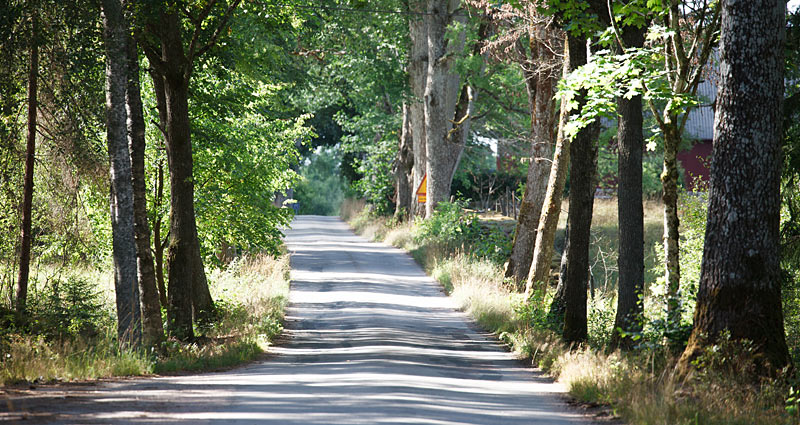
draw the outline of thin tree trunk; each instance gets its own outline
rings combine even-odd
[[[162,218],[159,213],[154,220],[153,231],[154,256],[156,275],[156,280],[159,293],[159,300],[162,308],[168,308],[168,302],[164,274],[164,254],[165,242],[162,241],[161,232]],[[163,190],[164,186],[163,171],[163,163],[159,162],[158,166],[155,193],[154,210],[159,211],[163,201]]]
[[[408,218],[412,211],[412,206],[414,202],[411,186],[413,183],[413,177],[412,172],[414,160],[413,155],[412,139],[409,120],[409,106],[405,102],[402,107],[403,114],[401,132],[399,140],[398,156],[394,168],[394,173],[396,189],[396,206],[395,217],[402,220]]]
[[[162,220],[160,211],[163,204],[164,180],[164,171],[163,160],[160,160],[158,164],[156,183],[154,190],[154,210],[153,237],[154,255],[156,275],[156,279],[159,292],[159,299],[162,307],[166,309],[169,307],[164,275],[164,250],[166,241],[162,240],[161,233]],[[156,73],[151,68],[150,73],[154,89],[159,120],[159,128],[162,129],[164,138],[164,146],[166,146],[166,123],[167,119],[166,102],[166,95],[164,89],[163,78]]]
[[[531,116],[531,162],[528,170],[525,189],[522,200],[510,257],[505,273],[506,277],[511,278],[519,289],[527,277],[530,270],[536,239],[536,231],[544,202],[550,173],[554,138],[555,104],[554,99],[556,78],[551,75],[550,70],[545,68],[532,72],[524,72]],[[536,45],[537,52],[536,56],[538,64],[549,64],[553,58],[553,52],[540,40]]]
[[[644,263],[644,235],[642,177],[643,131],[642,96],[635,96],[630,99],[623,97],[617,99],[619,119],[618,124],[619,191],[618,198],[619,257],[618,262],[619,271],[617,308],[611,346],[628,349],[632,347],[633,339],[629,336],[642,330],[643,319]],[[622,37],[627,47],[643,47],[646,28],[625,27]]]
[[[561,201],[567,174],[570,152],[570,141],[563,130],[569,119],[569,114],[566,108],[565,102],[562,102],[559,119],[558,134],[546,192],[536,234],[536,240],[531,267],[528,276],[526,287],[526,294],[530,294],[534,286],[547,282],[553,257],[555,235],[561,210]],[[572,37],[566,36],[564,44],[564,62],[563,67],[565,76],[580,65],[572,62],[573,49],[585,49],[585,46],[577,46],[574,42],[570,43]]]
[[[32,199],[34,187],[34,172],[36,145],[37,113],[38,105],[38,80],[39,64],[38,41],[38,23],[34,10],[34,14],[31,18],[30,57],[27,94],[28,108],[27,139],[24,180],[20,240],[20,258],[16,297],[16,311],[19,321],[23,322],[26,318],[27,298],[31,253],[32,237]]]
[[[664,137],[664,164],[662,176],[661,175],[664,209],[664,231],[663,235],[665,256],[665,278],[667,285],[668,322],[672,329],[676,329],[680,322],[681,316],[681,311],[679,291],[680,286],[679,239],[678,194],[678,183],[679,175],[677,167],[677,153],[680,140],[680,134],[678,130],[676,121],[677,117],[665,120]]]
[[[762,373],[774,372],[791,363],[785,338],[782,310],[779,242],[782,115],[784,88],[784,36],[785,2],[781,0],[760,0],[748,2],[723,0],[720,45],[721,80],[718,91],[709,197],[710,201],[699,290],[694,317],[694,327],[687,346],[678,364],[678,372],[685,373],[692,366],[691,362],[709,346],[716,343],[723,332],[728,332],[733,341],[750,340],[756,352],[754,358]]]
[[[122,3],[118,0],[103,0],[101,5],[103,18],[105,47],[107,56],[106,61],[106,102],[107,138],[110,161],[111,189],[110,205],[111,211],[116,300],[118,320],[118,337],[121,343],[136,346],[141,341],[140,313],[136,247],[134,236],[133,195],[130,152],[128,147],[126,121],[125,93],[128,82],[127,71],[128,56],[126,39],[128,26],[125,21]]]
[[[142,317],[143,343],[148,346],[156,346],[163,340],[164,335],[158,291],[156,285],[155,272],[153,258],[150,247],[150,231],[148,223],[145,178],[145,127],[140,90],[138,49],[132,38],[128,35],[127,40],[128,48],[128,80],[126,94],[128,139],[130,152],[132,172],[134,227],[137,257],[138,277]]]

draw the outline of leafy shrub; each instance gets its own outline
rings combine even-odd
[[[542,289],[535,289],[528,299],[520,298],[517,302],[513,304],[513,309],[515,314],[515,318],[521,325],[536,329],[548,329],[553,327],[552,318],[549,314],[549,309],[552,298],[552,294],[548,294],[548,292]]]
[[[613,333],[613,328],[616,310],[615,305],[616,299],[612,297],[599,296],[588,300],[587,322],[589,343],[592,347],[599,348],[606,347],[610,343]]]
[[[512,237],[501,228],[495,225],[491,225],[480,226],[479,237],[473,241],[470,250],[472,254],[480,258],[485,258],[496,264],[501,265],[510,258],[512,247]]]
[[[452,248],[461,247],[470,240],[480,234],[480,227],[477,216],[472,213],[464,213],[464,203],[460,201],[453,202],[442,202],[437,205],[434,213],[429,219],[419,222],[414,235],[415,241],[420,244],[437,244]]]
[[[682,192],[679,199],[679,211],[681,223],[680,236],[680,257],[681,287],[679,291],[679,304],[682,314],[680,323],[677,327],[667,321],[667,289],[664,277],[665,271],[663,261],[656,262],[653,272],[659,278],[650,286],[651,296],[647,298],[645,305],[647,317],[651,319],[646,328],[646,333],[649,337],[657,339],[667,337],[676,344],[683,345],[687,342],[691,329],[697,293],[699,287],[708,202],[707,192],[698,191],[693,193]],[[657,244],[655,250],[659,258],[663,258],[664,254],[663,244]]]

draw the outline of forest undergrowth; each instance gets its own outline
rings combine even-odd
[[[704,226],[698,212],[705,206],[703,198],[684,196],[682,202],[683,237],[682,268],[686,284],[682,302],[685,307],[681,329],[666,329],[664,283],[658,279],[659,232],[652,228],[659,219],[657,206],[646,206],[646,257],[647,276],[653,277],[644,299],[647,322],[634,350],[627,352],[608,349],[615,313],[615,269],[600,270],[601,256],[606,256],[606,264],[615,264],[616,202],[597,200],[593,222],[593,237],[604,245],[593,249],[595,281],[602,279],[613,281],[613,285],[597,286],[589,300],[588,311],[589,343],[578,347],[564,345],[548,312],[555,288],[551,285],[535,292],[528,302],[504,278],[502,261],[511,236],[480,221],[476,215],[463,211],[460,205],[445,203],[429,220],[408,222],[372,215],[363,202],[346,200],[340,213],[360,235],[408,250],[428,274],[440,282],[450,296],[485,329],[492,332],[513,351],[564,384],[573,398],[590,405],[607,405],[613,413],[632,425],[695,425],[752,424],[757,425],[796,424],[800,421],[798,381],[789,374],[772,379],[754,378],[751,346],[724,340],[698,359],[696,375],[681,379],[673,373],[673,367],[682,349],[666,338],[685,338],[682,332],[690,328],[701,257]],[[787,309],[786,321],[788,333],[798,317]],[[795,356],[800,350],[797,345],[789,347]]]
[[[210,270],[208,274],[209,286],[215,301],[217,319],[210,326],[197,330],[199,337],[190,343],[168,338],[159,347],[133,349],[122,347],[117,344],[113,280],[110,269],[78,268],[71,267],[67,273],[50,266],[42,266],[33,274],[36,284],[31,286],[29,309],[31,319],[21,328],[13,328],[13,311],[6,305],[2,306],[3,331],[0,335],[0,384],[5,385],[21,383],[46,383],[94,379],[107,377],[144,375],[225,368],[253,360],[262,354],[271,341],[282,332],[282,322],[289,291],[289,266],[288,253],[277,257],[261,254],[237,259],[224,267]]]

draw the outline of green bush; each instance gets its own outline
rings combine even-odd
[[[464,203],[460,201],[439,203],[431,217],[418,223],[413,239],[419,244],[429,244],[442,245],[452,249],[463,248],[466,243],[480,234],[480,227],[477,216],[473,213],[465,213],[464,208]]]
[[[645,304],[646,314],[650,321],[645,328],[646,335],[654,341],[666,337],[681,345],[687,342],[692,325],[695,304],[699,286],[706,224],[706,217],[708,205],[708,197],[707,192],[697,191],[693,193],[682,192],[679,199],[679,211],[681,223],[680,236],[680,258],[681,286],[679,292],[679,304],[681,308],[681,323],[676,327],[667,321],[667,289],[664,277],[665,271],[663,261],[656,262],[653,272],[658,278],[650,287],[651,295]],[[663,258],[664,254],[663,244],[658,243],[655,248],[658,258]]]
[[[535,289],[528,299],[521,298],[513,304],[513,310],[515,314],[515,320],[524,326],[534,329],[551,329],[555,326],[553,322],[553,318],[549,313],[550,305],[552,301],[552,294],[548,294],[548,291],[541,289]]]
[[[490,225],[481,226],[479,232],[479,237],[472,241],[471,252],[474,256],[481,258],[485,258],[496,264],[501,265],[510,258],[512,247],[512,237],[496,225]]]

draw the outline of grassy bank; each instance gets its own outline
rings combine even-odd
[[[32,285],[30,308],[32,320],[25,333],[6,328],[0,339],[0,383],[71,381],[117,376],[128,376],[215,369],[232,366],[255,359],[282,330],[281,324],[288,295],[288,254],[277,258],[259,255],[237,260],[226,267],[208,272],[209,284],[218,309],[218,320],[208,328],[197,330],[203,335],[191,344],[168,339],[161,346],[148,351],[121,349],[116,342],[114,313],[113,278],[109,273],[90,269],[56,273],[51,269],[42,269],[33,275],[39,277],[36,285]]]
[[[720,345],[701,360],[705,366],[694,378],[680,382],[671,372],[676,356],[656,335],[643,335],[642,345],[632,353],[608,352],[607,345],[612,330],[616,301],[614,297],[615,275],[607,278],[614,283],[598,288],[588,307],[590,341],[588,345],[572,349],[564,345],[547,318],[553,288],[538,294],[528,303],[524,303],[523,296],[510,290],[504,281],[502,265],[483,256],[474,255],[472,245],[447,241],[447,235],[436,238],[425,237],[419,223],[398,223],[390,219],[370,216],[362,203],[350,201],[343,206],[342,215],[359,234],[408,250],[431,276],[438,280],[452,297],[484,328],[493,332],[514,351],[565,384],[572,396],[583,402],[606,404],[627,423],[647,425],[798,424],[797,402],[785,380],[755,381],[747,371],[753,366],[747,359],[747,348],[733,343]],[[596,205],[592,234],[606,245],[594,247],[593,258],[597,259],[598,251],[614,252],[616,242],[616,207],[609,201],[598,201]],[[657,262],[656,238],[660,236],[660,229],[655,230],[656,206],[647,206],[646,234],[651,245],[648,263]],[[652,284],[646,309],[649,317],[659,318],[657,284]],[[658,266],[652,265],[649,269],[654,275]]]

